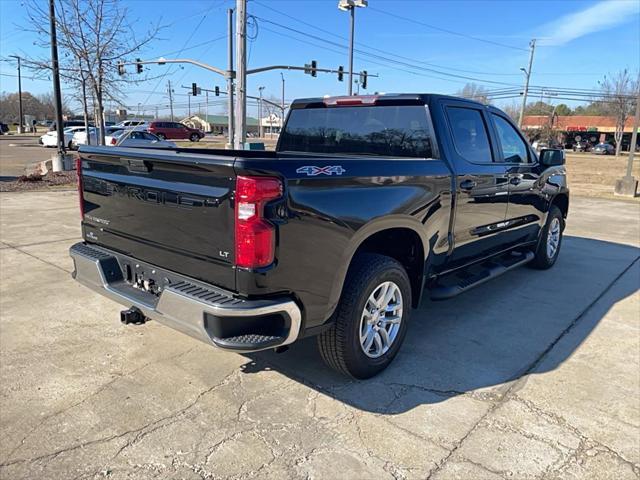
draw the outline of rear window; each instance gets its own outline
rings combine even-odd
[[[428,158],[432,157],[432,137],[427,119],[427,113],[425,105],[414,105],[386,106],[364,106],[325,108],[293,109],[290,114],[284,130],[280,137],[279,151],[331,154],[352,154]]]

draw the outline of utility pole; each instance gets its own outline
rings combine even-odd
[[[532,71],[532,66],[535,48],[536,39],[532,39],[530,43],[530,54],[529,58],[528,69],[520,68],[525,74],[525,83],[523,95],[523,99],[519,117],[518,126],[522,129],[522,125],[527,98],[528,93],[529,83]]]
[[[191,114],[191,96],[190,94],[186,94],[188,95],[188,115],[190,118]]]
[[[640,128],[640,81],[639,83],[636,101],[636,109],[631,140],[626,173],[626,176],[616,181],[614,193],[622,195],[628,195],[634,197],[637,195],[638,186],[638,182],[636,178],[632,176],[632,170],[634,158],[634,154],[637,143],[637,135]]]
[[[234,74],[233,37],[233,9],[229,8],[227,14],[228,12],[228,63],[227,82],[228,104],[228,142],[229,148],[234,148],[234,96],[233,92],[234,88],[233,72]]]
[[[173,101],[173,91],[171,87],[171,82],[172,81],[168,80],[168,91],[170,106],[170,118],[173,123],[174,120]]]
[[[247,61],[246,54],[246,6],[247,0],[236,0],[236,24],[237,76],[236,80],[237,86],[237,91],[236,112],[235,119],[236,123],[234,145],[234,149],[243,149],[246,141],[246,80],[247,70],[246,65]]]
[[[259,92],[258,116],[259,130],[259,137],[263,139],[263,126],[262,122],[263,110],[262,93],[265,88],[266,87],[262,86],[258,88]]]
[[[18,133],[23,133],[24,122],[23,107],[22,99],[21,78],[21,57],[16,55],[10,55],[9,57],[17,59],[17,67],[18,83],[19,105],[19,120]]]
[[[57,155],[53,158],[52,165],[52,171],[58,172],[63,170],[63,163],[65,155],[64,127],[62,117],[62,106],[60,82],[56,29],[56,22],[54,0],[49,0],[50,30],[51,56],[53,71],[53,81],[55,105],[56,119],[57,147]]]

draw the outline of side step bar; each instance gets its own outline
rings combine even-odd
[[[451,273],[440,278],[434,286],[430,288],[430,298],[433,300],[444,300],[454,297],[503,274],[513,269],[530,262],[534,258],[534,254],[531,250],[524,252],[513,252],[493,258],[480,264],[469,267],[469,269],[458,272]]]

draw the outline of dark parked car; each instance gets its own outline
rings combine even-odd
[[[304,337],[315,336],[324,361],[336,370],[356,378],[369,378],[387,367],[399,351],[409,326],[411,309],[419,305],[424,292],[436,301],[451,298],[523,264],[546,270],[558,259],[569,205],[563,150],[542,149],[538,155],[509,117],[497,108],[460,98],[425,94],[314,98],[294,101],[275,151],[145,149],[82,146],[77,160],[83,240],[70,248],[76,280],[129,308],[121,313],[121,322],[139,324],[150,318],[221,349],[242,353],[273,348],[280,349]],[[498,316],[504,304],[492,305]]]
[[[615,153],[615,148],[613,145],[606,143],[599,143],[590,151],[594,154],[603,155],[614,155]]]
[[[148,131],[161,139],[188,139],[193,142],[198,141],[206,135],[200,130],[189,127],[181,123],[175,122],[153,122],[148,126]]]
[[[6,134],[9,130],[9,126],[8,125],[4,123],[0,123],[0,135]]]

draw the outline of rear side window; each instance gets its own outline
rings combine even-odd
[[[493,160],[486,126],[481,111],[476,109],[459,107],[447,107],[447,115],[450,123],[454,144],[457,151],[465,160],[475,163],[491,163]]]
[[[427,117],[427,111],[425,105],[404,105],[400,106],[381,105],[377,106],[349,106],[301,109],[292,109],[280,139],[279,151],[301,152],[306,153],[374,155],[382,156],[428,158],[432,158],[432,138]]]
[[[524,163],[528,161],[528,149],[524,141],[511,124],[505,119],[498,115],[492,114],[504,159],[504,162],[511,163]]]

